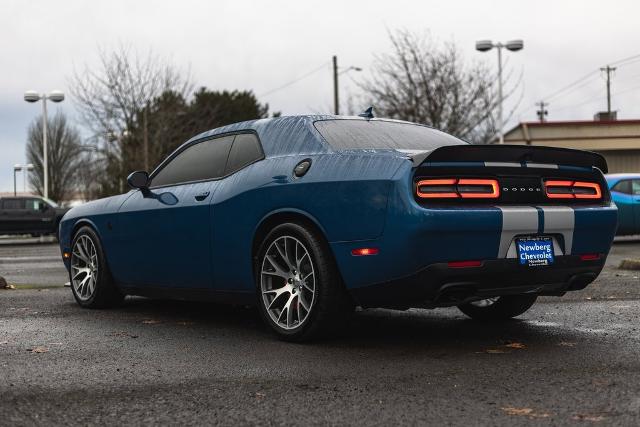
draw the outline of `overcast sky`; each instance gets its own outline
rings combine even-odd
[[[190,71],[194,84],[214,89],[249,89],[261,95],[321,67],[317,72],[293,85],[258,98],[284,114],[330,112],[332,103],[331,55],[338,54],[340,66],[362,66],[363,73],[351,73],[341,79],[341,93],[345,97],[356,88],[351,80],[365,77],[375,55],[389,51],[388,31],[401,28],[419,32],[429,31],[434,38],[457,43],[469,61],[486,59],[493,68],[496,64],[495,52],[479,53],[474,50],[474,42],[479,39],[507,40],[521,37],[525,43],[525,50],[507,56],[515,75],[523,73],[522,98],[510,126],[518,121],[535,120],[535,103],[541,99],[549,102],[549,120],[591,119],[595,111],[606,109],[604,80],[597,72],[570,90],[549,99],[556,91],[604,65],[640,54],[640,1],[488,1],[432,1],[380,0],[352,1],[244,1],[139,1],[111,0],[45,1],[3,0],[0,5],[0,192],[12,189],[12,164],[25,162],[26,127],[42,107],[22,101],[23,92],[28,89],[43,91],[58,89],[68,92],[67,81],[74,68],[96,64],[98,47],[111,48],[123,42],[142,52],[149,50],[171,59],[178,66]],[[640,118],[640,61],[631,60],[619,67],[613,79],[613,108],[619,111],[619,118]],[[73,117],[74,103],[68,99],[50,109],[52,114],[59,108]]]

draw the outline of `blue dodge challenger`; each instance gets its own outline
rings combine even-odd
[[[585,288],[602,270],[616,229],[617,213],[604,178],[607,162],[596,153],[554,148],[523,146],[471,145],[439,130],[413,123],[364,117],[299,116],[257,120],[234,124],[205,132],[184,143],[151,173],[136,171],[128,177],[131,192],[78,206],[67,213],[60,224],[60,245],[76,301],[83,307],[96,308],[117,304],[127,295],[135,295],[256,304],[266,323],[282,338],[300,341],[342,327],[355,306],[396,308],[456,306],[470,318],[500,320],[520,315],[531,307],[539,295],[556,295]]]

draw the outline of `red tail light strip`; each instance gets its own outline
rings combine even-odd
[[[455,179],[425,179],[427,180],[422,180],[417,183],[417,195],[422,198],[459,198],[455,185],[457,180]],[[425,189],[427,191],[422,191],[421,189]]]
[[[462,198],[498,198],[500,193],[500,192],[497,180],[491,179],[459,179],[458,182],[458,190]],[[491,187],[491,192],[487,193],[483,192],[464,192],[459,188],[462,186],[474,186]]]
[[[600,185],[597,183],[577,181],[557,180],[547,180],[545,183],[545,192],[547,197],[551,199],[600,199],[602,196]]]
[[[416,192],[417,196],[421,198],[456,198],[479,199],[494,199],[500,197],[500,190],[497,180],[493,179],[463,179],[448,178],[444,179],[426,179],[418,181]]]

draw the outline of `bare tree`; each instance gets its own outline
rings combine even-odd
[[[75,70],[69,81],[71,95],[75,102],[81,119],[86,127],[92,134],[92,141],[99,146],[103,161],[96,164],[103,167],[103,194],[111,194],[122,189],[123,173],[123,152],[128,134],[133,127],[139,127],[140,112],[149,106],[153,100],[166,91],[171,91],[186,97],[191,88],[188,76],[183,73],[166,60],[150,52],[144,56],[127,46],[121,45],[114,51],[99,50],[100,63],[98,67],[85,66],[82,70]]]
[[[495,136],[496,130],[494,114],[498,104],[498,98],[495,92],[496,77],[482,62],[468,66],[463,62],[458,49],[454,43],[438,44],[428,37],[419,36],[404,30],[389,35],[394,49],[392,53],[377,56],[373,66],[372,77],[360,85],[366,97],[381,115],[394,118],[428,124],[442,130],[476,143],[487,143]],[[507,96],[511,95],[512,91],[508,91]]]
[[[78,130],[68,123],[66,117],[63,113],[59,112],[53,118],[48,118],[47,130],[49,165],[48,169],[49,189],[49,197],[55,201],[67,200],[76,189],[77,173],[80,168],[81,140]],[[42,117],[36,117],[28,127],[27,160],[34,165],[34,173],[30,174],[30,186],[39,194],[43,194],[43,182],[44,178],[43,163],[43,134],[41,125]]]

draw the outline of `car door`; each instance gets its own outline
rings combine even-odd
[[[126,285],[180,288],[206,288],[211,286],[211,237],[210,200],[218,185],[218,179],[223,176],[226,162],[234,135],[194,142],[187,146],[167,160],[152,174],[150,187],[147,191],[135,190],[120,207],[116,223],[116,242],[112,256],[112,271],[117,280]]]
[[[50,233],[54,231],[55,223],[55,210],[50,205],[40,198],[25,198],[26,222],[28,229],[33,232],[39,232]]]
[[[632,186],[633,208],[633,213],[635,233],[633,234],[640,234],[640,179],[633,179],[632,182]]]
[[[28,232],[26,225],[26,217],[25,200],[22,198],[7,198],[1,200],[0,223],[0,231],[4,233],[8,233],[12,234],[24,232]]]
[[[632,180],[625,179],[616,183],[611,189],[612,198],[618,209],[618,224],[617,235],[623,235],[634,234],[636,230],[636,222],[634,210],[635,208],[635,201],[632,192]]]

